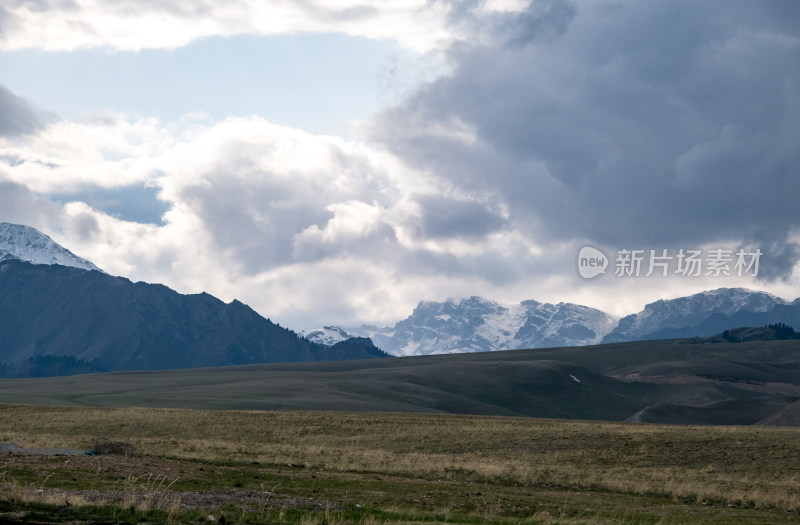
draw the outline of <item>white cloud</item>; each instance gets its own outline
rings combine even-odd
[[[318,0],[314,1],[276,0],[266,2],[255,0],[238,0],[222,2],[183,0],[145,1],[123,0],[75,0],[71,2],[11,0],[4,5],[3,31],[0,35],[0,49],[9,50],[32,48],[54,51],[101,47],[117,50],[133,50],[181,47],[194,40],[212,36],[229,36],[246,34],[263,35],[315,32],[342,33],[354,36],[381,39],[394,39],[410,49],[427,52],[458,37],[446,22],[451,7],[445,2],[429,2],[421,0],[385,0],[381,2]]]
[[[321,245],[331,245],[348,243],[354,240],[360,240],[376,231],[384,223],[381,217],[385,210],[376,203],[369,204],[361,201],[352,200],[347,202],[330,204],[324,208],[334,215],[323,228],[316,224],[311,225],[295,236],[293,240],[295,256],[307,251],[306,246],[317,247]]]
[[[152,159],[174,144],[175,138],[171,130],[162,128],[155,119],[142,119],[130,122],[120,115],[103,115],[92,118],[86,122],[58,121],[47,126],[35,133],[21,138],[0,139],[0,155],[12,164],[8,169],[8,176],[16,182],[23,183],[32,190],[45,193],[70,192],[89,186],[97,186],[105,188],[123,187],[152,178],[155,167],[151,163]]]
[[[428,246],[420,236],[420,202],[438,197],[442,191],[426,174],[410,170],[390,154],[374,150],[363,143],[277,126],[257,117],[228,119],[208,126],[196,122],[163,124],[155,120],[126,120],[118,114],[79,122],[58,121],[21,141],[2,138],[0,153],[6,158],[5,179],[45,213],[47,220],[32,221],[74,252],[95,262],[109,273],[167,285],[185,293],[206,291],[227,300],[237,298],[278,319],[291,315],[297,324],[304,315],[322,324],[322,313],[351,322],[361,318],[386,321],[411,304],[397,303],[398,295],[408,299],[421,279],[427,289],[441,288],[440,258],[463,256],[465,243],[442,236]],[[154,185],[168,206],[161,225],[132,223],[76,200],[60,207],[49,199],[79,188],[120,188],[145,184]],[[0,213],[2,219],[31,223],[25,215]],[[482,257],[488,244],[470,246],[471,256]],[[402,243],[403,231],[414,231],[414,243]],[[484,228],[476,240],[493,232]],[[316,303],[325,297],[325,308]],[[473,279],[463,274],[456,280]],[[436,256],[426,262],[426,253]]]

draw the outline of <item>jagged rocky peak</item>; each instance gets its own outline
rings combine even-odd
[[[54,265],[55,264],[89,270],[103,271],[93,263],[74,254],[65,248],[56,243],[48,236],[34,228],[29,226],[0,222],[0,260],[9,258],[13,258],[34,264]]]
[[[347,328],[347,333],[371,337],[379,347],[394,355],[411,355],[504,350],[524,348],[538,348],[548,346],[569,346],[596,343],[616,325],[616,318],[595,309],[569,303],[548,304],[532,300],[523,301],[518,305],[506,306],[484,298],[473,296],[467,298],[438,302],[426,301],[420,302],[409,317],[396,323],[393,327],[381,328],[371,327]]]

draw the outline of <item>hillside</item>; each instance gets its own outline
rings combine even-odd
[[[749,342],[754,341],[762,341],[783,340],[800,339],[800,333],[795,332],[793,328],[784,324],[773,324],[768,326],[758,327],[741,327],[727,330],[709,337],[701,337],[692,338],[689,342],[696,344],[701,343]]]
[[[208,294],[182,295],[164,286],[131,281],[99,272],[59,265],[30,264],[12,257],[0,263],[0,377],[42,376],[104,371],[185,368],[291,361],[318,361],[344,359],[361,359],[386,356],[366,339],[345,342],[330,348],[298,337],[295,333],[262,317],[243,303],[236,301],[227,304]]]
[[[1,380],[0,403],[46,404],[92,406],[138,406],[188,408],[394,411],[502,415],[578,419],[706,424],[800,424],[800,342],[795,340],[735,343],[687,344],[683,341],[651,341],[568,348],[428,356],[375,360],[320,363],[296,363],[156,372],[134,372],[55,378]]]

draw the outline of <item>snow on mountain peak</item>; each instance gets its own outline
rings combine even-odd
[[[762,326],[768,323],[781,322],[797,326],[800,322],[800,310],[791,308],[800,305],[800,298],[790,303],[769,293],[739,288],[720,288],[670,300],[659,300],[649,304],[640,312],[620,319],[593,308],[576,304],[560,302],[555,304],[526,300],[516,305],[504,305],[476,296],[460,299],[449,299],[443,302],[421,301],[409,316],[390,327],[365,326],[342,329],[330,326],[306,336],[321,343],[335,333],[335,339],[327,339],[331,345],[342,337],[370,337],[376,346],[393,355],[399,356],[554,347],[578,346],[643,339],[693,337],[697,335],[712,335],[737,326]]]
[[[0,260],[11,257],[34,264],[53,265],[55,264],[89,270],[103,271],[86,259],[78,257],[68,250],[54,242],[51,238],[32,227],[2,222],[0,226]]]
[[[371,338],[378,347],[394,355],[409,355],[470,352],[592,344],[598,342],[615,326],[616,318],[594,309],[569,303],[552,304],[529,300],[516,305],[508,306],[477,296],[460,299],[450,299],[444,302],[421,301],[409,317],[388,328],[364,327],[346,329],[349,333]]]
[[[713,297],[721,297],[726,298],[729,303],[740,307],[753,300],[770,302],[778,304],[788,304],[788,302],[781,298],[767,292],[754,290],[743,288],[720,288],[718,289],[701,292],[698,296]]]
[[[650,336],[650,334],[662,333],[664,329],[681,329],[698,325],[713,316],[733,317],[741,312],[762,313],[770,311],[777,305],[786,305],[791,303],[769,293],[741,288],[720,288],[670,300],[660,300],[647,304],[641,312],[624,317],[619,324],[603,342],[612,342],[637,339]]]
[[[347,340],[353,337],[345,331],[338,327],[334,326],[323,326],[325,327],[307,332],[301,332],[300,335],[313,342],[327,346],[332,346],[337,343]]]

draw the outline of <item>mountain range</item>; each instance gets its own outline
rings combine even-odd
[[[328,326],[301,335],[275,324],[239,301],[225,303],[205,293],[184,296],[160,284],[136,283],[104,273],[95,264],[72,253],[33,228],[0,222],[0,377],[66,374],[97,371],[202,367],[279,362],[361,359],[365,358],[577,346],[642,340],[707,337],[733,328],[781,323],[800,327],[800,299],[790,302],[764,292],[723,288],[676,299],[651,302],[640,312],[619,319],[597,309],[570,303],[543,303],[530,299],[509,307],[478,296],[442,302],[421,301],[411,315],[389,327],[346,327]]]
[[[527,300],[510,307],[479,297],[472,297],[456,301],[436,302],[421,301],[409,317],[388,328],[365,326],[354,328],[342,328],[335,332],[335,327],[328,327],[327,334],[338,333],[340,341],[343,334],[371,338],[377,345],[393,355],[419,355],[464,352],[478,352],[510,349],[589,345],[599,343],[616,325],[617,319],[597,309],[570,303],[553,304]],[[320,336],[314,333],[314,340],[321,341]]]
[[[306,337],[322,344],[331,344],[353,337],[369,337],[381,348],[393,355],[400,356],[574,346],[644,340],[708,337],[732,328],[782,323],[800,328],[800,299],[790,302],[768,293],[738,288],[721,288],[671,300],[659,300],[646,305],[643,310],[620,319],[596,309],[571,303],[551,304],[528,300],[510,307],[479,297],[441,302],[420,302],[409,317],[389,327],[368,326],[346,327],[329,326],[306,333]]]
[[[768,324],[783,323],[793,326],[800,326],[800,298],[790,302],[768,293],[738,288],[721,288],[671,300],[660,300],[649,304],[639,313],[623,317],[615,328],[603,338],[604,343],[640,340],[648,340],[710,336],[728,329],[745,326],[761,327]]]
[[[33,228],[2,223],[0,227],[0,377],[44,376],[119,370],[143,370],[236,365],[256,363],[361,359],[387,356],[367,339],[355,338],[330,346],[314,343],[264,318],[243,303],[235,300],[228,304],[206,293],[182,295],[162,285],[136,282],[104,273],[91,263],[70,253]]]

